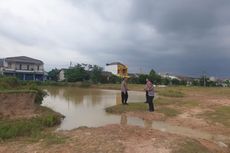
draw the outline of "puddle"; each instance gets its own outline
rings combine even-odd
[[[222,135],[216,135],[193,129],[184,127],[171,125],[165,122],[159,121],[148,121],[142,120],[138,118],[132,117],[126,117],[125,115],[121,115],[121,124],[124,125],[131,125],[154,129],[173,134],[182,135],[180,136],[185,136],[196,139],[203,139],[212,141],[218,144],[226,141],[230,141],[230,138]]]

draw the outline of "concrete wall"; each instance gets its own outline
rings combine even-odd
[[[34,102],[36,94],[34,93],[0,93],[0,117],[16,118],[25,117],[31,117],[31,114],[34,114],[35,110],[35,106]]]

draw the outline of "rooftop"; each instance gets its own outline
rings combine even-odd
[[[27,63],[38,64],[42,64],[44,63],[40,60],[39,60],[25,56],[18,56],[16,57],[9,57],[5,58],[5,61],[8,62],[16,62]]]

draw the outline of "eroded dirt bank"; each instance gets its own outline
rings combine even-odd
[[[35,108],[34,100],[35,100],[36,93],[30,92],[20,93],[20,92],[18,93],[0,93],[0,117],[15,118],[25,117],[27,118],[34,114]]]

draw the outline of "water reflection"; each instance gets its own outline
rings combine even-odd
[[[121,114],[120,123],[120,124],[124,126],[127,125],[137,125],[142,127],[149,128],[149,129],[152,128],[153,121],[143,120],[137,118],[131,117],[127,117],[127,115],[123,114]]]

